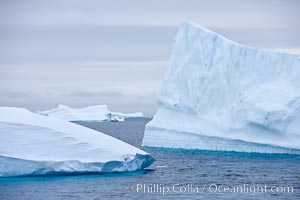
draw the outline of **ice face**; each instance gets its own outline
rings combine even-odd
[[[299,153],[300,143],[300,57],[296,55],[270,52],[240,45],[198,25],[185,21],[180,24],[174,43],[169,69],[163,82],[158,100],[159,107],[152,121],[147,124],[143,141],[143,146],[201,149],[233,151],[276,153]]]
[[[122,172],[128,172],[142,169],[150,165],[154,162],[154,158],[147,153],[139,149],[105,134],[76,124],[32,113],[22,108],[0,107],[0,136],[1,140],[0,151],[0,176],[15,176],[34,175],[64,173],[99,173]]]

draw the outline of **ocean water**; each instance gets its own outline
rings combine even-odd
[[[142,148],[150,153],[156,158],[156,162],[149,168],[138,172],[121,174],[93,175],[61,176],[28,177],[16,178],[0,178],[0,200],[18,199],[26,199],[30,200],[39,199],[47,200],[66,199],[145,199],[300,199],[300,156],[282,155],[253,154],[200,151],[194,151],[148,148]],[[124,122],[106,122],[102,123],[90,122],[81,122],[80,124],[103,132],[127,142],[135,146],[140,147],[143,135],[145,125],[150,119],[132,119]]]

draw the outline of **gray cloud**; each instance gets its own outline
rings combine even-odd
[[[125,112],[136,111],[141,108],[146,114],[152,114],[156,106],[156,97],[158,93],[161,81],[167,68],[167,62],[155,62],[151,61],[143,62],[131,62],[98,62],[50,63],[4,64],[0,69],[0,105],[26,107],[34,111],[37,110],[48,109],[59,104],[64,104],[77,107],[99,104],[108,104],[111,109]]]

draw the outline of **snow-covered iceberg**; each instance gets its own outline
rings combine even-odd
[[[143,117],[143,113],[139,112],[133,113],[128,113],[128,114],[117,112],[112,112],[109,110],[107,105],[99,105],[80,108],[72,108],[65,105],[58,105],[58,107],[47,111],[37,111],[38,114],[44,115],[49,117],[63,120],[68,121],[124,121],[124,119],[129,118]]]
[[[135,147],[105,134],[73,123],[55,119],[32,113],[25,109],[10,107],[0,107],[0,137],[1,141],[0,150],[0,177],[13,176],[36,175],[64,173],[99,173],[122,172],[130,172],[145,168],[154,162],[154,158],[147,153]]]
[[[300,154],[300,56],[266,51],[244,46],[229,40],[207,29],[192,23],[185,21],[179,25],[179,29],[175,39],[169,69],[164,79],[158,99],[159,108],[153,119],[146,126],[143,142],[143,146],[192,149],[248,152],[283,153]]]

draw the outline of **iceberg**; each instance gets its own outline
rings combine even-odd
[[[107,105],[102,105],[92,106],[81,108],[72,108],[65,105],[60,105],[56,106],[58,107],[47,111],[37,111],[38,114],[44,115],[49,117],[63,120],[68,121],[104,121],[109,119],[110,117],[110,112],[108,109]]]
[[[146,126],[142,146],[173,148],[226,151],[270,153],[277,153],[300,154],[300,56],[262,50],[242,45],[225,38],[212,31],[188,21],[184,21],[180,24],[174,43],[168,71],[163,81],[158,99],[158,109],[152,120]]]
[[[125,172],[130,172],[142,169],[152,164],[155,159],[149,154],[137,148],[103,133],[76,124],[36,114],[22,108],[8,107],[0,107],[0,136],[1,140],[0,151],[0,177],[40,175],[74,173],[102,173]]]
[[[130,118],[143,117],[143,113],[139,112],[133,113],[129,113],[127,114],[119,112],[112,112],[109,110],[107,105],[101,105],[91,106],[80,108],[72,108],[65,105],[60,105],[57,106],[59,107],[46,111],[37,111],[38,114],[47,116],[53,118],[59,119],[67,121],[74,121],[72,122],[79,121],[123,121],[127,118]]]
[[[110,119],[110,121],[124,121],[125,119],[134,118],[143,118],[144,116],[142,112],[127,113],[115,112],[111,112]]]

